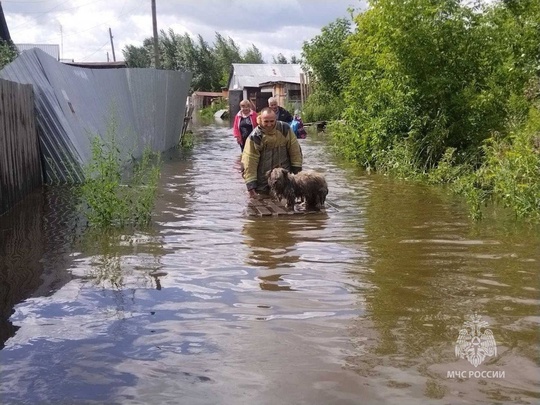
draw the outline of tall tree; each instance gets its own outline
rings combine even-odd
[[[473,154],[480,161],[482,152],[480,146],[494,133],[504,134],[509,115],[518,111],[523,115],[527,110],[523,96],[525,83],[535,76],[539,63],[538,1],[507,1],[513,8],[500,3],[489,4],[475,3],[471,6],[459,0],[434,1],[430,0],[376,0],[370,9],[356,17],[357,30],[347,41],[346,58],[342,65],[349,75],[344,92],[348,106],[345,115],[356,136],[343,135],[342,141],[364,165],[375,165],[390,149],[399,148],[419,170],[428,170],[437,165],[447,148],[453,148],[461,160]]]
[[[273,63],[276,64],[286,64],[288,63],[287,59],[283,54],[279,53],[278,53],[277,57],[273,57]]]
[[[263,59],[262,55],[260,51],[256,46],[252,44],[253,45],[249,48],[248,48],[244,55],[243,59],[243,63],[258,64],[263,64],[265,63]]]
[[[195,68],[193,74],[192,87],[194,90],[221,91],[221,72],[216,60],[216,58],[212,48],[208,44],[199,33],[198,37],[197,52],[195,58]]]
[[[161,68],[173,70],[184,70],[192,72],[193,76],[191,90],[218,91],[227,84],[232,63],[264,63],[261,52],[253,45],[248,49],[242,58],[240,47],[230,37],[226,38],[216,32],[216,40],[214,46],[210,46],[200,35],[194,40],[186,33],[182,35],[175,33],[172,28],[167,31],[161,30],[159,38]],[[153,38],[146,38],[140,48],[129,44],[123,50],[124,58],[128,67],[153,67]]]
[[[127,67],[134,68],[149,68],[152,64],[152,55],[153,57],[152,49],[153,45],[152,43],[148,44],[147,43],[150,39],[145,40],[145,45],[139,47],[132,45],[127,45],[122,51]]]
[[[324,91],[336,96],[341,94],[346,79],[341,68],[341,64],[345,58],[346,54],[346,50],[345,43],[351,32],[350,28],[351,22],[345,18],[340,18],[322,28],[321,34],[316,36],[309,41],[304,43],[302,49],[302,57],[305,62],[305,70],[312,72],[315,79]]]
[[[301,62],[301,61],[296,55],[292,55],[290,59],[290,63],[293,64],[300,64]]]
[[[176,34],[172,29],[169,29],[168,33],[162,30],[159,39],[161,64],[163,68],[173,70],[184,70],[193,72],[197,68],[195,63],[198,51],[194,42],[190,36],[186,33],[183,35]]]
[[[214,49],[216,60],[221,72],[221,86],[226,86],[230,72],[231,63],[241,63],[243,60],[241,56],[240,49],[233,39],[229,37],[226,39],[216,31],[216,39],[214,45]]]

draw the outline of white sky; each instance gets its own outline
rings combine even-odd
[[[302,44],[320,33],[321,28],[338,18],[350,16],[347,9],[365,7],[364,0],[156,0],[158,30],[171,28],[178,34],[188,33],[194,37],[200,34],[209,44],[213,44],[216,31],[226,38],[231,37],[243,52],[253,44],[260,50],[266,62],[272,63],[272,57],[280,53],[290,58],[293,54],[300,58]],[[112,31],[116,60],[123,60],[122,49],[127,45],[141,46],[144,39],[152,36],[151,0],[1,0],[13,43],[59,44],[62,58],[88,62],[107,61],[107,51],[111,62],[113,58],[109,35],[109,26]]]

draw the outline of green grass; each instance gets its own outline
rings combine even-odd
[[[194,135],[192,131],[188,130],[182,135],[179,146],[182,149],[188,150],[193,149],[194,145]]]

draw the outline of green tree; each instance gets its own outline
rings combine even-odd
[[[243,56],[239,47],[230,37],[226,38],[216,32],[216,43],[211,47],[199,34],[195,41],[186,33],[182,35],[175,33],[172,28],[167,31],[161,30],[159,38],[159,50],[162,69],[190,71],[193,75],[191,86],[191,91],[199,90],[210,91],[220,91],[222,87],[227,85],[230,69],[232,63],[264,63],[261,52],[253,45],[247,50]],[[154,51],[152,38],[146,38],[141,47],[129,45],[123,49],[124,59],[129,67],[152,67],[154,63]]]
[[[165,69],[174,70],[182,70],[194,72],[195,68],[195,63],[197,51],[194,42],[190,36],[186,33],[183,35],[176,34],[171,28],[167,31],[169,32],[161,31],[159,39],[161,66]]]
[[[198,35],[197,51],[195,57],[195,69],[193,73],[192,88],[196,90],[220,91],[222,86],[221,81],[221,72],[217,63],[213,50],[206,41],[205,42],[201,35]]]
[[[243,63],[256,64],[263,64],[265,63],[263,59],[262,55],[260,51],[256,46],[252,44],[251,48],[248,48],[245,53],[243,57]]]
[[[317,53],[321,48],[310,49],[307,45],[304,58],[314,72],[319,85],[333,82],[320,77],[341,77],[346,105],[344,116],[348,126],[335,126],[334,139],[343,154],[365,166],[388,171],[401,176],[422,176],[427,173],[429,181],[450,182],[457,180],[455,190],[463,194],[477,209],[486,198],[490,197],[512,208],[517,215],[540,219],[540,191],[537,178],[540,161],[538,132],[540,128],[540,93],[539,88],[540,44],[540,3],[534,0],[466,3],[459,0],[372,0],[368,10],[355,17],[356,31],[346,39],[342,63],[334,70],[337,74],[327,76],[316,69],[318,61],[324,66],[325,58],[315,59],[308,52]]]
[[[320,91],[336,96],[340,95],[344,86],[348,79],[343,74],[341,65],[346,56],[346,49],[345,42],[351,33],[350,28],[351,22],[345,18],[340,18],[322,28],[321,33],[309,41],[304,42],[302,49],[302,57],[305,62],[305,70],[310,71],[320,87]]]
[[[1,69],[6,65],[13,61],[18,55],[18,53],[13,45],[5,41],[0,39],[0,69]]]
[[[152,65],[151,58],[152,60],[153,50],[145,46],[138,47],[131,45],[127,45],[122,51],[127,67],[132,68],[147,68]]]
[[[276,64],[288,64],[287,58],[282,54],[280,53],[278,53],[277,57],[273,57],[273,63]]]
[[[357,30],[348,42],[348,57],[344,64],[348,73],[349,83],[345,92],[349,107],[346,113],[348,121],[357,129],[358,135],[352,138],[350,148],[366,164],[382,163],[395,144],[402,142],[411,162],[421,171],[435,166],[448,147],[456,148],[459,157],[478,152],[478,147],[492,131],[502,131],[505,120],[504,105],[509,96],[509,87],[501,84],[509,78],[508,74],[498,77],[493,75],[506,52],[497,39],[499,27],[487,21],[485,11],[477,5],[473,8],[462,5],[460,0],[447,0],[436,2],[429,0],[406,0],[399,2],[388,0],[377,0],[370,9],[356,18]]]
[[[221,73],[221,81],[220,79],[221,86],[225,86],[227,84],[230,72],[231,63],[242,63],[243,59],[240,52],[240,49],[233,39],[229,37],[226,39],[216,31],[216,39],[214,45],[214,52],[217,64]]]

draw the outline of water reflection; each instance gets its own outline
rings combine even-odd
[[[295,291],[286,277],[290,271],[294,273],[294,269],[304,268],[309,261],[317,262],[317,254],[315,246],[321,243],[324,238],[324,231],[328,217],[322,213],[316,213],[299,216],[267,217],[248,219],[244,222],[242,233],[244,237],[243,242],[247,248],[246,265],[255,266],[259,269],[258,275],[259,285],[262,290],[279,291]]]
[[[246,264],[251,265],[265,267],[269,269],[284,268],[291,268],[299,259],[299,255],[295,248],[298,241],[293,231],[294,226],[294,222],[289,222],[288,219],[266,218],[259,218],[245,221],[242,233],[245,237],[242,241],[249,247],[249,251]]]
[[[48,295],[69,281],[72,277],[64,270],[72,260],[70,253],[74,241],[80,233],[74,199],[69,189],[60,187],[48,187],[43,190],[37,190],[15,206],[10,212],[0,217],[0,349],[7,339],[15,334],[18,328],[9,319],[16,304],[32,296]]]
[[[539,310],[538,288],[528,289],[523,287],[534,282],[536,272],[532,269],[540,260],[540,252],[523,243],[522,235],[508,238],[496,233],[481,231],[481,225],[470,224],[463,207],[452,202],[452,198],[425,187],[406,185],[383,180],[372,187],[369,204],[366,213],[366,231],[369,241],[369,261],[372,273],[366,277],[376,287],[366,294],[370,322],[377,336],[367,348],[362,346],[362,355],[350,359],[350,365],[361,374],[396,382],[394,388],[406,397],[423,396],[455,402],[465,394],[469,400],[503,400],[499,393],[501,389],[511,389],[518,398],[526,398],[536,389],[532,379],[526,373],[538,370],[531,350],[540,339],[538,321],[530,317]],[[465,360],[456,359],[454,352],[455,343],[464,320],[476,311],[488,322],[498,344],[499,356],[483,365],[483,370],[506,371],[505,380],[483,380],[482,395],[461,386],[458,380],[447,378],[447,371],[476,369]],[[419,371],[416,375],[403,376],[401,370],[413,367]],[[530,238],[538,241],[538,235],[524,227],[521,232],[529,233]],[[415,392],[416,388],[424,386],[423,392]],[[408,381],[405,386],[398,381]]]
[[[160,238],[155,235],[152,229],[148,228],[146,232],[140,231],[135,232],[128,229],[87,230],[76,246],[79,251],[77,260],[78,265],[72,269],[72,274],[93,282],[96,287],[121,291],[126,288],[161,288],[160,277],[167,274],[161,271],[161,258],[164,252]]]

